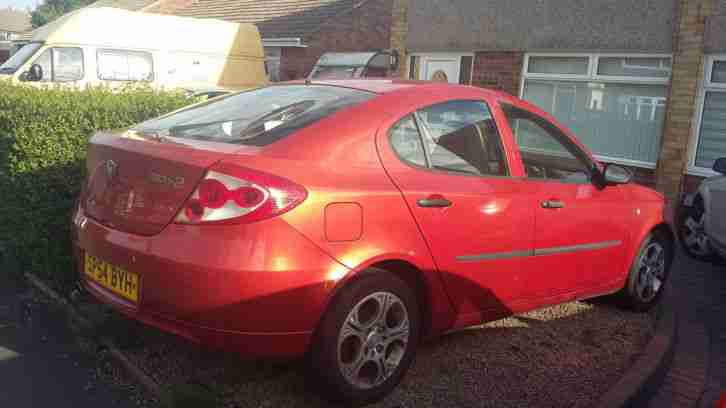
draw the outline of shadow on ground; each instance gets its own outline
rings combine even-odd
[[[36,296],[19,282],[12,282],[0,275],[0,406],[16,408],[44,407],[65,408],[132,407],[130,395],[100,382],[96,373],[102,362],[90,357],[79,350],[74,334],[69,328],[64,314]]]

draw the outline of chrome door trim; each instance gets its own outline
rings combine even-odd
[[[537,249],[534,250],[534,255],[536,256],[553,254],[560,253],[566,253],[582,251],[589,250],[594,250],[607,248],[611,247],[618,246],[623,242],[621,241],[604,241],[602,242],[576,245]]]
[[[535,251],[531,250],[524,250],[522,251],[518,251],[495,253],[482,254],[457,256],[457,260],[461,262],[476,262],[485,260],[489,260],[506,259],[511,258],[533,256]]]
[[[489,260],[506,259],[520,257],[539,256],[543,256],[562,253],[568,253],[603,249],[621,245],[623,241],[615,240],[593,243],[537,249],[495,253],[490,253],[471,255],[462,255],[456,257],[457,261],[462,262],[475,262]]]

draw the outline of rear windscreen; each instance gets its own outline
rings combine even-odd
[[[341,87],[318,85],[276,85],[235,94],[213,100],[155,119],[137,125],[134,130],[144,133],[152,133],[162,136],[256,146],[268,145],[343,109],[366,101],[376,96],[374,93]]]

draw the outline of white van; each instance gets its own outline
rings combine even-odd
[[[68,14],[34,31],[32,39],[0,67],[0,77],[20,82],[43,85],[56,84],[78,87],[92,86],[104,84],[115,87],[130,83],[145,83],[155,88],[197,90],[219,89],[234,90],[261,86],[267,82],[264,61],[264,52],[259,32],[254,25],[233,23],[211,19],[201,19],[135,12],[107,7],[87,7]]]

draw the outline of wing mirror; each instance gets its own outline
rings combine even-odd
[[[606,185],[614,185],[627,184],[632,181],[633,175],[629,170],[621,166],[613,164],[607,164],[603,174],[603,178]]]
[[[724,175],[726,175],[726,157],[721,157],[723,158],[719,158],[714,162],[713,169],[714,171]]]
[[[43,77],[43,67],[38,64],[33,64],[29,70],[20,75],[20,80],[25,81],[40,81]]]

